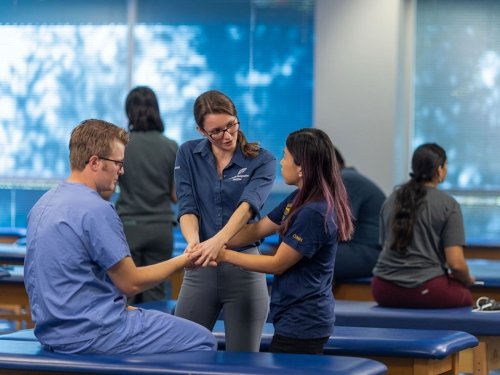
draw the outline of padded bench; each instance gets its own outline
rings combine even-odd
[[[462,350],[476,346],[479,341],[473,336],[464,332],[454,331],[429,330],[366,328],[338,326],[325,347],[325,354],[333,356],[344,356],[367,357],[383,363],[389,368],[388,374],[398,375],[405,374],[458,374],[458,353]],[[37,341],[32,330],[24,330],[0,336],[0,341]],[[266,323],[263,332],[261,346],[261,352],[267,352],[274,332],[272,324]],[[219,350],[225,350],[224,322],[218,319],[213,331],[219,345]]]
[[[339,323],[338,318],[334,334],[330,339],[325,349],[326,354],[348,355],[368,357],[379,360],[388,365],[389,374],[401,374],[402,368],[407,375],[417,373],[417,367],[426,369],[426,374],[438,374],[443,373],[458,374],[458,352],[477,345],[478,341],[475,337],[456,328],[452,331],[434,331],[425,329],[419,330],[376,328],[359,328],[354,324],[347,325]],[[175,307],[175,301],[156,301],[140,304],[141,308],[157,310],[172,314]],[[267,351],[274,331],[271,323],[266,323],[261,344],[261,351]],[[218,320],[213,332],[219,341],[219,349],[224,349],[224,337],[223,320]],[[338,300],[335,304],[342,303]]]
[[[336,326],[333,334],[325,346],[325,355],[344,355],[370,358],[384,363],[388,368],[388,375],[415,374],[458,374],[459,352],[466,349],[474,347],[478,344],[478,340],[472,335],[459,331],[399,329],[391,328],[376,328]],[[272,323],[266,323],[263,331],[261,345],[261,352],[268,351],[274,331]],[[219,320],[212,331],[217,338],[220,350],[225,348],[224,322]]]
[[[20,341],[9,339],[0,339],[0,373],[4,374],[56,374],[62,372],[66,374],[208,374],[212,375],[219,374],[312,374],[310,373],[345,375],[374,375],[385,374],[387,370],[386,366],[379,362],[369,359],[340,356],[321,356],[261,353],[211,352],[204,351],[165,354],[114,356],[108,355],[61,354],[42,350],[40,342],[27,340]]]
[[[477,374],[487,374],[489,369],[500,369],[500,312],[473,312],[471,308],[427,309],[409,309],[380,307],[375,302],[361,301],[336,300],[335,308],[336,324],[340,326],[374,327],[385,328],[403,328],[433,330],[458,330],[466,332],[477,337],[480,344],[472,350],[461,353],[460,364],[461,371]]]

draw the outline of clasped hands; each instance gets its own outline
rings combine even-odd
[[[222,241],[220,241],[214,237],[212,238],[200,243],[188,243],[188,245],[184,251],[189,261],[189,265],[185,268],[192,268],[205,267],[209,266],[216,267],[221,260],[225,247],[225,243]]]

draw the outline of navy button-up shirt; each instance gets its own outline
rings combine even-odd
[[[233,213],[242,202],[246,202],[252,207],[254,214],[251,222],[260,219],[260,211],[272,188],[276,173],[276,158],[268,151],[261,148],[258,156],[252,158],[246,157],[241,151],[239,143],[231,161],[225,168],[221,177],[217,174],[216,161],[211,149],[211,143],[206,139],[199,139],[186,142],[180,146],[176,159],[175,172],[176,191],[178,202],[178,219],[184,214],[193,214],[198,217],[200,232],[200,240],[203,241],[215,235],[226,224]]]

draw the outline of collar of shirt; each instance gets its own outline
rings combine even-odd
[[[205,159],[210,161],[215,162],[213,153],[211,149],[211,144],[208,139],[204,139],[194,147],[193,153],[198,153]],[[230,163],[226,168],[231,166],[233,163],[240,167],[245,167],[245,157],[242,152],[240,147],[240,143],[238,142]]]

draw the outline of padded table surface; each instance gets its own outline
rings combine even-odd
[[[325,346],[324,353],[330,355],[383,356],[440,359],[465,349],[475,347],[478,343],[477,338],[465,332],[444,330],[425,330],[407,329],[336,326],[333,334]],[[261,351],[268,351],[274,331],[272,323],[266,323],[263,330],[261,345]],[[217,320],[213,332],[219,343],[219,349],[225,348],[224,321]]]
[[[380,307],[375,302],[365,301],[336,300],[335,305],[336,325],[364,327],[399,328],[449,330],[464,331],[473,335],[496,336],[500,336],[500,312],[473,312],[470,307],[442,309],[417,309],[395,308]]]
[[[37,341],[26,341],[0,340],[0,369],[7,369],[23,371],[61,371],[65,373],[78,372],[82,373],[89,372],[96,374],[243,374],[309,374],[314,373],[344,375],[371,375],[384,374],[388,368],[379,362],[368,359],[337,356],[325,356],[255,353],[217,352],[190,352],[166,354],[121,356],[60,354],[43,350]]]
[[[500,287],[500,260],[480,259],[468,259],[466,260],[470,270],[470,273],[475,276],[478,281],[484,282],[484,287]]]
[[[19,246],[15,244],[10,244],[0,243],[0,263],[16,263],[23,264],[26,253],[26,246]]]

